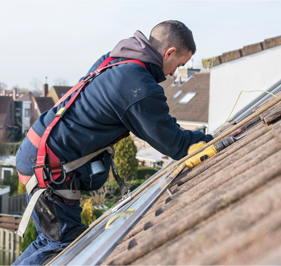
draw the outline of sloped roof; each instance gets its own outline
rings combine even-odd
[[[52,108],[54,105],[55,104],[52,98],[50,97],[34,97],[35,100],[37,104],[38,110],[39,108],[40,113],[42,113]]]
[[[171,188],[172,196],[165,192],[101,265],[183,265],[229,264],[233,265],[250,264],[280,264],[281,224],[281,130],[281,102],[280,102],[245,125],[245,130],[241,134],[248,134],[246,136],[191,170],[185,170],[177,179]]]
[[[53,86],[54,90],[56,91],[57,95],[59,98],[59,99],[64,96],[65,93],[73,87],[69,86]]]
[[[183,81],[180,87],[178,81],[174,87],[173,84],[173,80],[170,78],[164,82],[159,84],[164,88],[165,94],[167,98],[167,103],[170,109],[170,114],[175,117],[179,120],[201,122],[208,122],[209,91],[210,73],[196,73],[187,81]],[[179,101],[189,92],[194,92],[197,94],[186,104],[179,104]],[[171,98],[180,90],[183,92],[175,99]]]
[[[205,59],[202,61],[204,69],[205,68],[210,68],[230,61],[262,51],[268,49],[281,45],[281,36],[280,36],[275,37],[266,39],[262,42],[257,43],[245,46],[241,49],[239,49],[227,52],[222,54],[222,55],[209,58]]]
[[[7,114],[9,113],[9,109],[12,99],[12,97],[4,96],[0,96],[0,127],[3,127],[6,119]]]
[[[17,90],[16,95],[16,101],[31,101],[32,93],[31,91],[25,90]],[[12,97],[13,95],[13,90],[6,90],[5,96],[7,96]]]
[[[28,91],[18,91],[17,94],[16,101],[31,101],[32,96],[32,92]]]

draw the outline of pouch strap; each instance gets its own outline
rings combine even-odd
[[[111,156],[111,160],[112,172],[115,179],[119,186],[122,196],[123,197],[124,195],[129,193],[130,192],[122,178],[120,177],[118,173],[113,159],[115,157]]]
[[[29,196],[30,194],[35,187],[37,186],[38,182],[37,178],[35,174],[33,174],[28,181],[25,186],[26,190],[28,194]]]
[[[63,165],[63,169],[68,173],[75,170],[81,166],[88,162],[93,158],[100,154],[101,153],[106,150],[111,154],[113,152],[111,151],[113,148],[109,146],[104,148],[87,155],[70,162]]]
[[[66,189],[62,189],[60,190],[54,190],[53,193],[64,198],[71,200],[80,200],[81,195],[81,191],[79,190],[72,190]]]
[[[24,237],[24,234],[28,225],[29,221],[35,206],[37,201],[43,192],[47,190],[49,188],[45,188],[37,190],[31,198],[28,204],[20,222],[18,229],[16,232],[19,236]]]

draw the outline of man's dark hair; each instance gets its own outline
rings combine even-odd
[[[188,49],[194,54],[196,51],[196,46],[193,38],[192,31],[186,27],[186,25],[181,22],[174,20],[170,20],[159,23],[155,26],[151,31],[149,39],[149,42],[160,52],[164,50],[169,47],[174,47],[178,50],[177,55],[180,56]]]

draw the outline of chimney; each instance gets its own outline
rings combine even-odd
[[[15,101],[16,100],[17,90],[15,87],[13,90],[13,100]]]
[[[170,86],[175,86],[176,84],[176,78],[177,77],[173,76],[173,84]]]
[[[43,84],[42,98],[43,97],[47,97],[48,91],[48,84],[46,83],[47,84]]]
[[[188,75],[188,69],[186,68],[181,68],[179,69],[178,70],[178,76],[181,76],[183,80],[187,79]]]
[[[47,97],[48,92],[48,88],[47,77],[46,78],[46,82],[47,83],[43,84],[42,97]]]
[[[4,88],[2,91],[2,96],[6,96],[6,90]]]

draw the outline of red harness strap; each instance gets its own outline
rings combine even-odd
[[[83,88],[87,85],[97,76],[106,69],[116,65],[128,63],[136,63],[141,65],[146,68],[145,64],[138,60],[129,60],[118,62],[108,66],[106,65],[115,58],[108,57],[99,67],[96,72],[92,72],[64,95],[57,103],[55,106],[57,106],[68,97],[76,91],[76,92],[66,105],[57,112],[56,116],[49,126],[46,129],[41,139],[31,128],[27,135],[31,141],[38,149],[36,165],[34,169],[35,174],[41,187],[41,188],[45,188],[47,183],[48,184],[60,177],[63,170],[61,166],[59,159],[51,150],[47,145],[47,141],[53,129],[67,110],[75,100]],[[48,181],[45,163],[47,154],[49,154],[50,168],[49,173],[52,181]],[[25,184],[27,182],[26,178],[22,178]]]
[[[111,67],[117,65],[128,63],[135,63],[139,64],[145,68],[146,68],[146,65],[142,62],[138,60],[128,60],[115,63],[111,65],[107,66],[106,65],[113,60],[114,60],[114,58],[108,57],[109,58],[105,59],[95,72],[91,72],[88,76],[92,77],[95,75],[99,74],[106,69]],[[88,78],[87,77],[81,81],[66,93],[54,106],[55,107],[59,105],[62,102],[74,92],[81,86],[84,84],[84,80]]]

